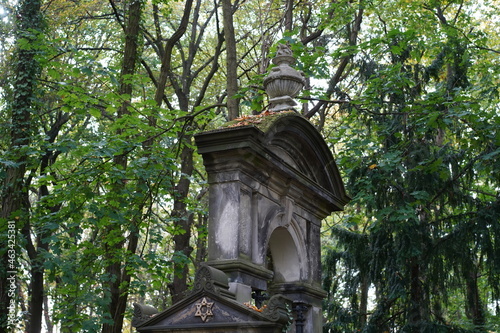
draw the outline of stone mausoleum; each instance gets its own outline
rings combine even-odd
[[[208,260],[197,272],[193,289],[188,296],[165,311],[157,314],[151,307],[135,304],[134,324],[139,332],[297,332],[322,333],[322,303],[325,293],[321,286],[320,239],[321,221],[335,211],[340,211],[349,200],[330,150],[322,137],[312,124],[293,109],[293,99],[303,86],[305,78],[290,66],[294,61],[287,46],[281,46],[274,61],[276,66],[264,81],[266,91],[270,98],[270,109],[258,115],[239,118],[218,129],[196,135],[196,144],[204,162],[209,181],[209,203]]]

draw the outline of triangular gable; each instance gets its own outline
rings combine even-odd
[[[224,274],[227,284],[227,276],[220,271],[208,266],[204,266],[198,271],[194,290],[190,295],[161,313],[157,314],[137,327],[138,332],[166,332],[181,331],[186,332],[190,331],[209,330],[216,328],[224,328],[230,330],[237,327],[239,329],[259,327],[273,332],[277,331],[286,324],[288,316],[282,299],[277,298],[269,300],[269,306],[262,310],[253,308],[240,303],[233,299],[227,289],[221,288],[220,273]]]
[[[167,327],[171,328],[192,327],[219,326],[223,323],[229,325],[251,323],[268,322],[270,321],[259,312],[244,306],[237,302],[205,291],[192,295],[149,320],[138,328],[139,332],[145,332],[153,328]]]

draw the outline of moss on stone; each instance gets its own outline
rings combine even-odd
[[[276,112],[264,111],[257,115],[243,116],[228,122],[224,124],[221,128],[230,128],[248,126],[253,126],[259,129],[263,132],[268,131],[273,124],[279,119],[290,116],[301,116],[294,110],[287,110]]]

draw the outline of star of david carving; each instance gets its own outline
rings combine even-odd
[[[212,308],[214,304],[213,302],[207,302],[206,298],[204,297],[201,301],[201,302],[195,304],[197,308],[195,315],[196,317],[200,317],[204,323],[205,322],[206,322],[208,318],[213,316],[212,309]]]

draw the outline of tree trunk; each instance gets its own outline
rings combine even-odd
[[[293,4],[294,4],[293,0],[286,0],[285,3],[285,18],[284,16],[285,21],[284,28],[285,26],[285,31],[291,32],[293,28]]]
[[[188,196],[191,181],[189,177],[193,172],[193,151],[189,143],[192,137],[187,137],[188,145],[184,145],[181,154],[181,173],[182,177],[179,181],[175,189],[174,205],[172,213],[172,217],[176,226],[175,230],[183,230],[173,236],[174,244],[174,252],[178,259],[174,261],[174,275],[172,284],[169,287],[171,292],[173,304],[182,299],[187,288],[187,280],[189,271],[189,267],[181,257],[188,258],[194,249],[190,246],[191,232],[191,227],[193,224],[193,213],[188,213],[186,200]]]
[[[44,301],[43,299],[44,309],[44,315],[45,321],[47,328],[47,333],[53,333],[53,326],[49,311],[48,303],[48,299],[47,295],[44,295]]]
[[[463,274],[466,286],[466,313],[467,317],[471,320],[475,327],[476,331],[485,331],[485,325],[486,321],[485,314],[479,291],[478,280],[478,271],[477,266],[472,260],[468,260],[469,262],[466,266]]]
[[[206,214],[198,213],[198,225],[197,223],[198,236],[196,244],[196,262],[197,264],[201,263],[205,261],[207,256],[207,237],[206,232],[208,229],[208,219]]]
[[[30,295],[30,299],[29,306],[30,318],[29,325],[27,331],[31,333],[41,332],[43,312],[44,283],[44,274],[43,263],[39,259],[39,253],[37,250],[37,257],[35,260],[31,260],[31,272]]]
[[[27,189],[24,185],[25,161],[24,155],[16,160],[17,167],[6,167],[6,177],[3,185],[2,194],[2,208],[0,218],[15,226],[15,231],[16,247],[13,248],[9,247],[6,237],[2,237],[2,247],[3,251],[2,260],[2,266],[0,278],[0,294],[1,318],[0,316],[1,332],[8,332],[7,325],[7,317],[9,313],[9,306],[14,300],[11,293],[13,290],[17,296],[19,291],[10,289],[11,284],[7,282],[7,278],[17,278],[16,272],[19,267],[17,264],[17,258],[20,254],[17,250],[19,235],[18,230],[22,221],[21,216],[26,216],[27,205],[23,204],[27,199]],[[15,255],[14,262],[9,261],[9,254],[8,250],[14,250]],[[3,234],[7,235],[7,223],[2,228]],[[15,309],[17,312],[17,303]]]
[[[40,332],[43,315],[48,311],[44,311],[44,307],[47,303],[44,287],[44,254],[49,252],[49,243],[45,241],[51,234],[50,228],[40,228],[37,230],[36,243],[32,245],[31,238],[32,231],[29,222],[23,230],[24,235],[27,241],[28,253],[31,265],[29,309],[30,317],[28,328],[28,332]],[[63,125],[68,121],[69,117],[67,114],[59,113],[54,123],[52,124],[50,129],[46,134],[49,143],[53,143],[56,139]],[[56,160],[58,153],[51,150],[46,150],[40,161],[40,176],[47,175],[49,166]],[[49,195],[49,188],[45,185],[41,185],[39,189],[39,197],[43,198]],[[45,207],[52,213],[56,213],[60,209],[60,205],[54,205]],[[40,205],[45,206],[42,202]]]
[[[36,109],[35,102],[35,91],[40,71],[35,55],[38,50],[22,48],[18,46],[16,52],[16,76],[14,80],[14,96],[12,106],[11,140],[10,151],[6,156],[11,156],[13,165],[7,166],[5,172],[5,178],[2,190],[2,206],[0,219],[7,221],[15,221],[17,231],[28,223],[28,187],[25,180],[27,158],[23,150],[29,143],[31,138],[32,126],[31,112]],[[41,4],[39,0],[25,0],[19,2],[18,7],[16,26],[16,40],[25,39],[31,41],[37,38],[36,33],[42,32],[42,23],[40,9]],[[0,290],[0,326],[3,331],[7,330],[6,323],[6,318],[9,311],[8,307],[12,299],[8,285],[4,284],[7,277],[12,276],[6,271],[16,271],[19,267],[16,263],[9,262],[8,252],[6,250],[2,257],[2,267],[0,279],[1,283]],[[42,308],[42,298],[39,304],[30,303],[30,311],[32,315],[28,324],[28,332],[41,332],[41,311],[37,311]],[[17,241],[14,250],[18,253],[17,248],[19,241]],[[8,249],[7,242],[5,241],[4,249]]]
[[[408,315],[408,324],[409,322],[411,332],[423,332],[424,326],[422,325],[430,320],[429,307],[429,296],[424,287],[425,273],[425,268],[422,264],[422,259],[418,255],[409,260],[410,264],[409,268],[410,274],[410,300]]]
[[[226,43],[226,58],[227,76],[226,80],[228,117],[228,120],[233,120],[239,116],[239,99],[235,98],[238,92],[238,81],[237,70],[238,66],[235,35],[233,21],[233,8],[230,0],[222,0],[224,35]]]
[[[108,313],[113,323],[104,323],[102,329],[102,333],[118,333],[122,332],[123,321],[128,295],[129,282],[131,278],[126,268],[122,268],[122,263],[115,258],[113,254],[118,247],[121,251],[125,243],[125,239],[118,244],[114,244],[105,250],[108,263],[106,270],[107,274],[112,278],[108,285],[111,301],[108,308]],[[129,76],[134,74],[139,60],[140,36],[140,23],[142,7],[142,1],[131,1],[128,8],[128,18],[125,30],[125,42],[123,59],[120,78],[121,79],[119,91],[120,95],[132,95],[133,89]],[[127,167],[128,162],[127,151],[114,157],[113,163],[118,166],[124,171]],[[128,248],[135,253],[137,246],[138,231],[132,230],[129,237],[129,243]],[[117,112],[117,117],[121,118],[129,113],[128,108],[130,105],[130,101],[124,101]],[[126,182],[117,182],[115,191],[119,191],[125,186]],[[105,234],[111,234],[117,230],[108,229]],[[133,214],[140,219],[143,214]],[[136,207],[138,212],[142,211],[142,207]],[[121,134],[123,131],[119,129],[117,134]],[[115,225],[109,228],[116,228]]]
[[[369,281],[368,274],[366,273],[362,275],[360,288],[361,290],[359,309],[359,324],[360,324],[359,328],[362,329],[366,325],[368,316],[367,314],[368,308],[368,299]]]
[[[174,75],[172,71],[171,61],[172,59],[172,52],[175,45],[185,33],[188,25],[193,2],[193,0],[186,0],[184,6],[184,10],[182,19],[178,28],[171,36],[167,41],[165,47],[161,61],[162,62],[160,74],[158,81],[157,88],[155,94],[155,101],[159,107],[161,105],[163,100],[164,92],[169,77],[172,84],[175,85]]]
[[[422,304],[422,292],[423,294],[420,278],[420,267],[419,258],[415,257],[410,259],[410,306],[408,316],[408,321],[411,326],[411,332],[418,332],[422,317],[421,313],[420,308]]]

